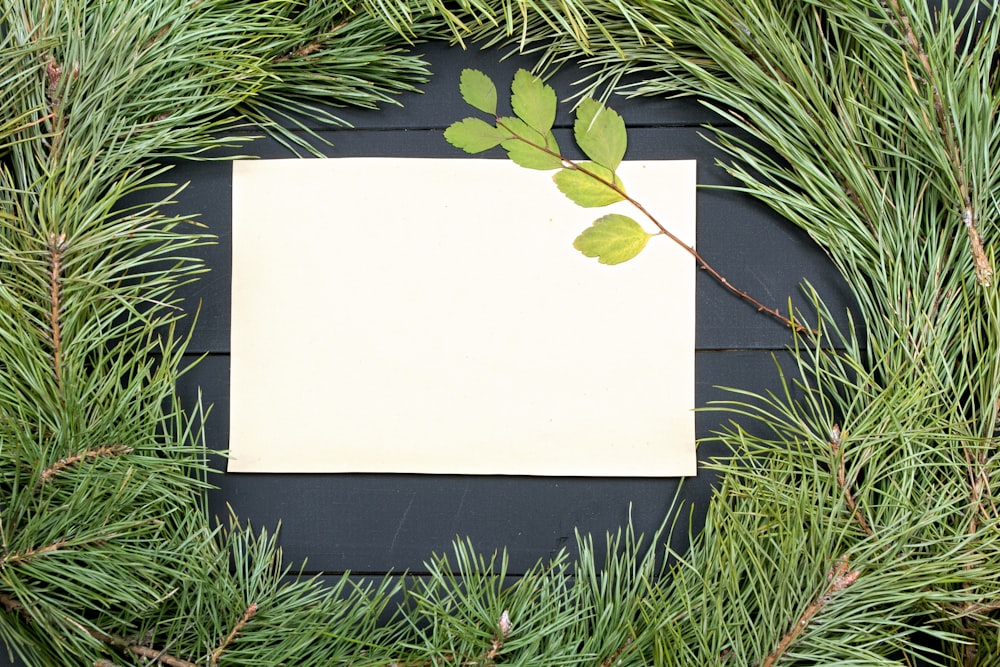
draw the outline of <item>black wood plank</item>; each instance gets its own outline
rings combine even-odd
[[[220,474],[212,480],[220,488],[211,494],[212,510],[224,518],[230,505],[238,515],[260,526],[282,525],[281,542],[286,556],[297,563],[308,559],[309,571],[378,573],[405,570],[420,572],[430,553],[446,549],[455,536],[469,536],[478,548],[489,551],[507,546],[515,575],[573,542],[575,529],[601,536],[627,522],[630,513],[637,529],[649,535],[658,528],[678,488],[678,479],[461,476],[358,474]],[[725,386],[756,390],[779,387],[778,376],[771,352],[703,352],[696,355],[696,402],[700,407],[732,395],[715,387]],[[214,404],[205,429],[208,445],[215,450],[228,447],[228,356],[213,354],[182,378],[180,388],[189,405],[200,386],[206,403]],[[695,505],[696,524],[710,496],[712,475],[705,473],[684,482],[682,498]],[[730,414],[701,411],[696,417],[697,435],[706,438],[729,421]],[[701,462],[722,453],[716,443],[706,442],[698,450]],[[412,456],[421,456],[415,443]]]
[[[352,126],[369,130],[439,128],[446,127],[452,120],[477,113],[462,102],[458,90],[460,72],[466,68],[477,69],[487,73],[496,83],[501,101],[509,97],[509,86],[517,69],[532,69],[537,61],[530,56],[519,55],[508,47],[481,48],[479,44],[467,44],[465,48],[438,41],[415,45],[413,53],[421,56],[429,66],[431,75],[427,82],[419,86],[420,92],[401,95],[396,98],[397,104],[381,104],[378,111],[346,107],[328,109],[336,116]],[[617,94],[610,97],[608,104],[628,117],[631,127],[650,126],[718,124],[722,119],[697,100],[690,98],[636,98]],[[575,66],[568,65],[546,77],[547,83],[553,87],[562,101],[556,123],[566,127],[572,123],[571,108],[582,87],[575,83],[589,75],[588,71]],[[314,129],[324,129],[309,118],[296,118],[298,122]],[[287,127],[293,127],[291,122],[281,121]]]
[[[419,573],[432,553],[447,551],[455,535],[469,536],[481,551],[508,547],[514,574],[574,543],[574,529],[601,535],[632,519],[638,530],[650,534],[658,528],[679,486],[676,479],[627,479],[373,475],[219,475],[210,501],[215,512],[224,518],[227,504],[258,526],[282,525],[281,542],[289,561],[308,561],[309,571],[380,573],[409,569]],[[702,188],[698,202],[698,248],[729,280],[767,303],[783,307],[789,296],[797,296],[800,280],[808,277],[836,312],[852,303],[847,289],[825,256],[801,233],[751,198],[732,192]],[[356,129],[335,130],[316,128],[330,145],[316,143],[327,156],[462,157],[440,137],[444,127],[471,112],[458,95],[459,71],[468,66],[486,71],[503,90],[518,67],[531,67],[531,58],[500,59],[504,50],[461,49],[436,43],[417,46],[435,73],[421,93],[401,96],[400,106],[386,105],[378,112],[342,108],[336,113]],[[213,273],[183,291],[189,310],[203,304],[191,351],[213,353],[181,380],[180,388],[190,405],[199,386],[214,409],[205,428],[210,448],[228,447],[228,383],[231,184],[229,164],[221,162],[183,162],[168,175],[171,180],[190,183],[169,213],[201,213],[201,220],[220,242],[200,251]],[[716,384],[754,390],[778,387],[771,350],[788,344],[788,333],[701,274],[697,282],[697,405],[726,397]],[[609,103],[623,115],[630,130],[629,159],[698,159],[698,183],[708,187],[733,184],[715,162],[725,156],[701,137],[700,125],[720,120],[694,100],[613,99]],[[705,473],[684,483],[681,496],[695,507],[692,528],[697,529],[712,490],[712,476]],[[286,157],[290,153],[270,139],[250,143],[242,152],[269,158]],[[705,437],[728,421],[729,415],[702,411],[696,416],[698,436]],[[580,70],[566,69],[551,80],[562,98],[572,95]],[[716,443],[706,442],[698,452],[702,461],[722,453]],[[567,108],[562,108],[557,124],[566,129],[572,120]],[[569,132],[560,130],[561,146],[571,147]],[[736,349],[760,351],[710,352]]]
[[[783,311],[791,297],[797,307],[809,312],[810,304],[803,298],[799,287],[806,278],[815,286],[834,312],[844,313],[852,302],[847,287],[827,257],[807,236],[754,199],[740,193],[717,188],[735,184],[716,163],[724,155],[700,136],[700,129],[680,128],[644,128],[631,132],[630,159],[694,159],[698,161],[698,182],[703,186],[698,195],[698,247],[703,256],[735,285]],[[178,213],[201,213],[200,221],[219,239],[218,245],[198,250],[212,270],[196,284],[183,289],[189,310],[202,304],[201,316],[192,343],[192,352],[228,352],[231,254],[231,164],[220,162],[187,162],[177,166],[169,176],[177,182],[191,182],[172,209]],[[701,271],[697,281],[696,345],[698,349],[780,349],[789,343],[789,332],[780,324],[752,308]],[[439,130],[347,131],[324,133],[334,145],[324,152],[333,157],[410,157],[463,158],[463,154],[445,143]],[[252,147],[265,158],[289,157],[291,153],[274,141],[258,141]],[[580,209],[579,229],[588,226],[593,213]],[[561,131],[558,137],[565,147],[572,145],[568,131]],[[273,224],[285,226],[294,234],[294,220],[276,220]],[[566,252],[576,252],[567,244]],[[540,171],[539,178],[550,177]]]
[[[810,305],[800,298],[801,280],[810,279],[833,311],[841,314],[852,302],[846,286],[824,254],[802,233],[756,201],[742,194],[710,188],[736,185],[716,163],[726,156],[704,138],[700,125],[714,119],[694,100],[613,99],[630,129],[629,159],[695,159],[699,161],[698,246],[704,257],[734,284],[767,303],[784,309],[789,298],[808,312]],[[471,66],[487,72],[500,83],[509,82],[517,67],[531,65],[524,57],[501,60],[502,50],[461,49],[440,43],[419,45],[436,75],[424,86],[425,93],[402,96],[403,107],[388,106],[378,111],[344,110],[356,129],[320,130],[316,148],[329,157],[415,157],[460,158],[466,156],[443,141],[443,128],[473,111],[462,101],[457,87],[461,69]],[[231,165],[223,162],[182,162],[168,176],[176,182],[191,182],[172,209],[179,213],[201,213],[201,220],[219,239],[219,245],[201,251],[213,273],[183,291],[189,310],[202,302],[201,318],[192,343],[192,351],[226,352],[229,348]],[[781,325],[761,315],[703,274],[697,279],[697,349],[779,349],[788,343],[788,333]],[[239,151],[265,158],[292,158],[292,152],[272,139],[258,139]],[[572,93],[571,82],[583,74],[571,68],[557,74],[552,82],[563,97]],[[581,157],[574,147],[570,130],[556,131],[562,148],[572,157]],[[567,107],[562,109],[558,121],[566,127],[572,120]],[[292,229],[293,221],[274,221]],[[499,148],[488,156],[502,158]]]

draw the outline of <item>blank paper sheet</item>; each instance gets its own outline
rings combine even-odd
[[[580,209],[557,190],[549,173],[523,169],[506,160],[346,158],[244,161],[234,162],[230,462],[231,472],[359,472],[589,476],[674,476],[695,474],[694,398],[695,260],[663,235],[654,236],[639,256],[620,265],[605,266],[573,249],[573,240],[599,216],[616,211],[633,217],[651,232],[657,229],[625,202],[601,209]],[[695,240],[695,163],[691,161],[624,162],[618,172],[628,192],[689,245]]]

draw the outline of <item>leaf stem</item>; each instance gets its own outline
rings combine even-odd
[[[657,228],[659,233],[667,237],[694,258],[699,268],[705,271],[727,290],[753,305],[758,312],[766,313],[798,333],[817,335],[818,331],[803,325],[782,314],[777,308],[768,307],[745,291],[733,285],[726,278],[707,262],[697,250],[674,234],[637,200],[632,197],[620,186],[606,179],[574,161],[567,158],[543,145],[538,144],[516,133],[504,123],[500,117],[495,116],[497,125],[511,134],[512,138],[528,144],[560,160],[565,168],[579,171],[584,174],[611,189],[643,214]]]

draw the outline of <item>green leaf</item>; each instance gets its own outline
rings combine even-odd
[[[619,188],[625,190],[621,180],[610,170],[598,164],[587,162],[577,165],[583,169],[563,168],[552,177],[560,191],[575,203],[584,207],[603,207],[624,200],[622,194],[610,187],[607,183],[612,183]]]
[[[613,171],[617,169],[623,158],[627,147],[627,133],[624,121],[617,112],[592,99],[588,98],[582,101],[578,108],[574,128],[575,141],[589,158]]]
[[[574,247],[587,257],[596,257],[600,263],[610,265],[619,264],[633,258],[641,252],[652,235],[647,232],[632,218],[618,214],[609,214],[598,219],[587,229],[574,240]]]
[[[468,153],[478,153],[499,145],[504,139],[506,133],[478,118],[469,117],[454,123],[448,127],[444,134],[446,140],[454,146]]]
[[[551,131],[547,132],[544,136],[519,119],[505,116],[498,121],[498,126],[502,126],[501,133],[508,138],[502,141],[501,145],[507,152],[511,160],[520,166],[531,169],[544,170],[560,169],[563,165],[559,153],[559,148]],[[548,149],[551,153],[547,152],[540,147]]]
[[[512,93],[511,104],[514,114],[535,130],[544,135],[550,131],[555,121],[557,102],[556,94],[551,87],[543,83],[541,79],[531,74],[526,70],[520,69],[516,73],[511,86]]]
[[[473,69],[463,69],[460,78],[460,92],[464,101],[473,107],[488,114],[495,116],[497,108],[497,91],[495,85],[491,79],[481,71]]]

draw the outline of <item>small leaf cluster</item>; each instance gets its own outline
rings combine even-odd
[[[493,124],[477,117],[468,117],[454,123],[445,132],[446,141],[472,155],[501,146],[513,162],[525,168],[547,171],[557,170],[552,178],[559,190],[575,203],[585,208],[599,208],[630,199],[617,172],[627,150],[627,131],[622,117],[612,109],[591,98],[584,99],[577,108],[573,129],[575,142],[589,160],[577,162],[563,156],[552,130],[555,121],[558,102],[555,91],[538,77],[525,70],[518,70],[512,82],[510,103],[514,116],[499,116],[497,87],[488,76],[478,70],[464,69],[460,79],[460,92],[464,101],[474,108],[493,117]],[[596,258],[603,264],[618,264],[631,259],[641,252],[652,235],[632,218],[621,214],[608,214],[599,218],[574,241],[574,247],[586,256]]]

